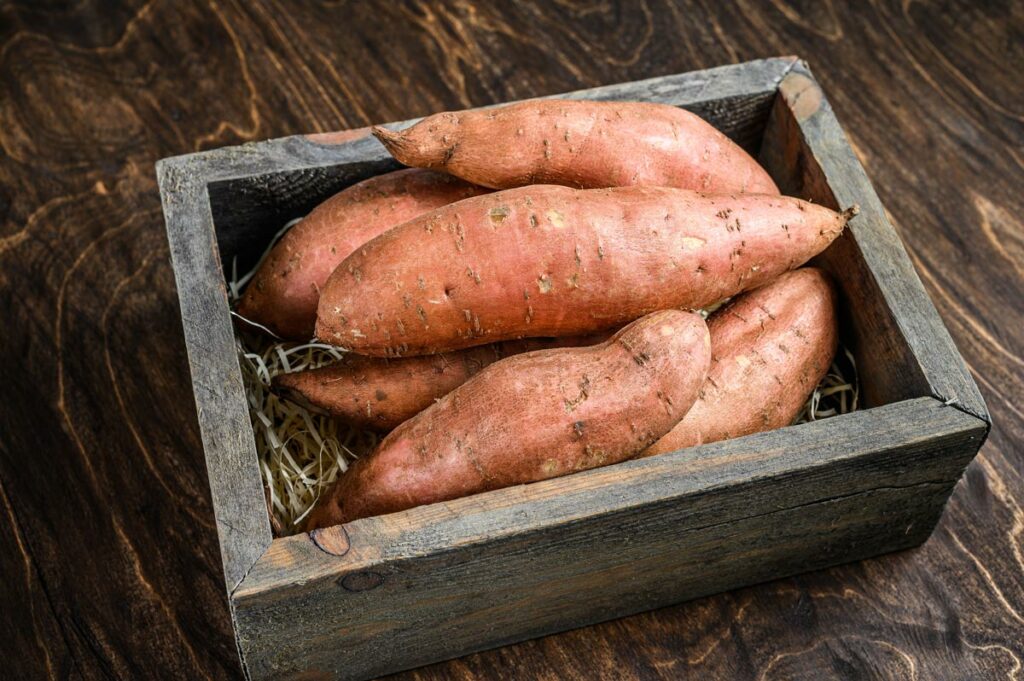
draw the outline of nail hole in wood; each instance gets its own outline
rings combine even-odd
[[[384,576],[378,573],[372,572],[357,572],[343,576],[340,581],[341,586],[347,591],[356,592],[366,591],[374,589],[382,585],[384,580]]]

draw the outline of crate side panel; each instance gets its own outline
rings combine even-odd
[[[204,449],[228,592],[232,591],[269,545],[272,538],[236,350],[234,331],[229,315],[224,280],[220,271],[212,220],[201,173],[187,164],[161,163],[157,169],[191,375],[199,425]]]
[[[954,343],[926,292],[904,248],[862,166],[856,157],[827,100],[805,63],[799,61],[780,83],[779,91],[782,99],[798,127],[809,152],[801,168],[807,178],[820,174],[813,186],[831,194],[827,203],[844,208],[854,204],[860,205],[860,214],[852,221],[849,229],[869,275],[866,284],[875,290],[893,317],[929,386],[929,393],[987,422],[990,418],[982,397]],[[831,263],[833,268],[842,268],[844,264],[839,261]],[[878,367],[878,378],[885,368]]]
[[[972,457],[984,431],[977,420],[928,398],[874,410],[887,413],[876,419],[867,411],[826,435],[827,422],[725,442],[592,472],[345,525],[340,556],[323,553],[305,535],[276,541],[235,595],[240,641],[254,675],[324,669],[360,677],[411,666],[792,573],[843,562],[917,543],[929,534],[965,462]]]
[[[933,394],[928,381],[897,321],[894,312],[888,305],[854,235],[855,228],[869,216],[862,214],[853,219],[851,226],[812,263],[831,273],[842,295],[840,310],[843,343],[854,354],[861,383],[863,404],[870,407]],[[839,209],[833,191],[811,151],[792,110],[781,95],[775,101],[767,126],[759,160],[774,178],[783,193]]]
[[[619,532],[599,538],[586,531],[549,531],[488,547],[391,565],[379,572],[360,572],[340,578],[330,591],[308,599],[285,600],[237,610],[239,641],[254,679],[327,670],[341,678],[365,678],[663,606],[730,589],[855,560],[920,544],[930,534],[952,489],[952,481],[879,489],[691,529],[684,524],[652,530],[644,522],[626,523]],[[650,508],[650,514],[673,518],[673,508]],[[597,543],[604,555],[591,560]],[[540,543],[546,547],[542,555],[536,555]]]

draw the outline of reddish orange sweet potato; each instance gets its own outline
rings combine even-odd
[[[345,260],[326,283],[318,310],[317,337],[373,357],[428,354],[520,337],[578,335],[618,326],[655,310],[682,307],[698,308],[760,285],[818,254],[844,229],[845,217],[831,210],[793,198],[761,195],[706,195],[686,190],[648,187],[578,190],[543,184],[468,199],[425,214],[374,239]]]
[[[588,188],[641,185],[677,187],[712,192],[780,193],[771,178],[746,152],[701,118],[675,106],[636,102],[607,102],[564,100],[533,100],[496,108],[434,114],[400,133],[377,127],[373,132],[395,158],[409,166],[440,169],[474,183],[498,189],[546,183]]]
[[[308,340],[313,334],[319,293],[334,268],[356,248],[390,228],[434,208],[488,191],[446,175],[417,169],[406,169],[370,178],[345,189],[318,206],[304,219],[289,230],[268,256],[247,287],[237,309],[244,318],[265,326],[283,339]]]
[[[509,341],[435,355],[388,359],[347,354],[340,361],[321,368],[275,376],[273,383],[275,392],[314,411],[325,413],[357,426],[382,431],[389,431],[426,408],[462,384],[485,367],[505,357],[541,349],[590,345],[607,340],[607,335],[580,337],[540,338]]]
[[[768,285],[745,294],[714,314],[708,321],[712,342],[712,363],[707,380],[696,403],[679,424],[643,454],[647,456],[790,425],[828,369],[836,352],[838,335],[834,289],[825,273],[815,268],[804,268],[783,275]]]
[[[628,459],[668,432],[690,407],[706,375],[710,357],[710,343],[705,323],[694,313],[669,310],[648,315],[622,329],[606,342],[592,347],[542,350],[518,355],[494,363],[423,412],[397,427],[369,456],[356,462],[312,513],[307,530],[518,484],[551,478]]]

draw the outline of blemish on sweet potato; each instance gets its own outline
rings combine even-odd
[[[497,206],[489,210],[489,215],[490,221],[493,226],[498,226],[502,224],[511,212],[507,206]]]

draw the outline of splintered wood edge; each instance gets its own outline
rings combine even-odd
[[[284,591],[331,588],[347,575],[379,572],[392,563],[504,540],[510,537],[546,531],[572,523],[622,516],[656,504],[706,495],[730,488],[790,479],[800,475],[826,475],[834,466],[871,459],[901,469],[898,485],[944,482],[952,488],[970,457],[947,463],[940,480],[929,478],[901,459],[900,454],[929,447],[938,440],[971,440],[971,457],[985,436],[984,422],[927,396],[836,417],[565,476],[349,523],[331,530],[329,544],[344,551],[325,551],[319,537],[314,544],[308,533],[275,540],[233,595],[236,607],[267,598],[284,598]],[[893,484],[894,472],[880,467],[875,475],[848,476],[826,489],[814,490],[815,499],[794,498],[787,502],[796,507],[825,497],[850,495]],[[717,523],[743,519],[719,517]]]
[[[899,329],[913,353],[934,397],[991,425],[991,419],[981,394],[966,365],[923,286],[862,165],[855,155],[824,93],[804,61],[795,63],[779,83],[779,94],[798,126],[813,159],[817,163],[838,208],[844,209],[856,204],[860,214],[850,222],[848,227]]]

